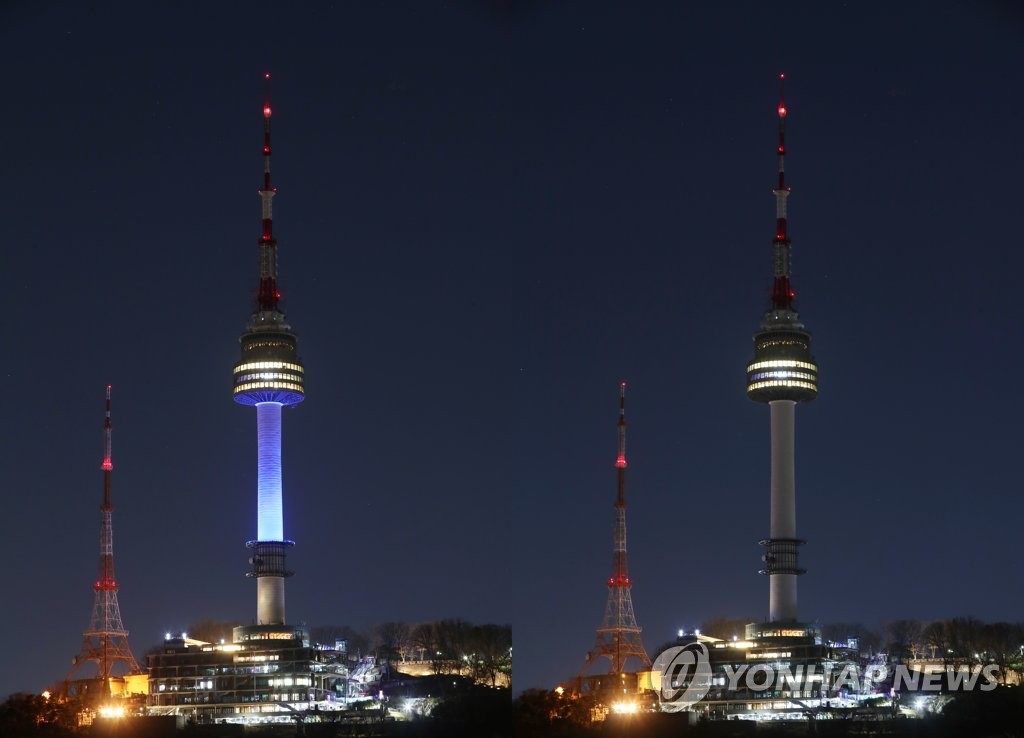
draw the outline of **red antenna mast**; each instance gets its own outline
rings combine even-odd
[[[270,73],[265,75],[265,100],[263,108],[264,124],[264,141],[262,150],[264,165],[264,176],[263,185],[259,192],[262,202],[262,233],[259,241],[260,259],[260,279],[257,298],[257,312],[276,314],[280,313],[278,305],[281,296],[277,284],[277,242],[273,235],[272,220],[272,199],[277,192],[271,183],[271,122],[272,110],[270,98]]]
[[[597,639],[595,645],[587,655],[586,663],[577,676],[576,685],[577,692],[582,689],[585,681],[597,681],[583,676],[591,663],[601,657],[606,657],[610,661],[608,674],[621,675],[628,659],[632,658],[638,661],[644,669],[650,669],[652,663],[642,643],[640,626],[637,624],[631,597],[631,582],[628,571],[627,552],[625,478],[627,465],[625,443],[626,430],[625,409],[625,397],[626,383],[621,381],[618,425],[618,452],[615,464],[617,475],[617,493],[615,505],[615,523],[613,535],[613,560],[612,573],[607,582],[608,594],[604,619],[597,631]]]
[[[778,178],[777,185],[773,190],[776,197],[777,222],[774,243],[774,278],[772,290],[772,309],[792,311],[795,294],[791,286],[790,245],[787,230],[787,198],[791,190],[785,183],[785,127],[787,112],[784,100],[784,74],[779,74],[779,102],[777,110],[779,122],[777,154],[778,160]]]
[[[73,668],[65,678],[66,683],[85,663],[92,662],[96,664],[96,677],[104,680],[105,688],[109,689],[106,680],[112,676],[116,665],[121,662],[130,674],[141,672],[128,643],[128,633],[122,622],[117,595],[119,589],[114,572],[111,487],[113,466],[112,450],[111,386],[107,384],[104,426],[104,455],[101,467],[103,471],[103,502],[101,506],[101,533],[98,577],[93,586],[95,595],[91,619],[80,652],[73,660]]]

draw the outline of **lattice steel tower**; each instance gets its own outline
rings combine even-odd
[[[580,673],[580,677],[591,663],[603,656],[610,660],[609,674],[621,674],[628,659],[635,658],[647,669],[651,668],[651,661],[642,643],[640,627],[637,623],[631,597],[632,583],[628,573],[627,554],[625,478],[627,466],[625,444],[626,431],[625,408],[625,393],[626,385],[624,381],[620,385],[620,409],[618,423],[618,453],[615,464],[617,475],[617,495],[615,505],[615,523],[613,537],[613,558],[612,573],[607,582],[608,596],[603,623],[597,630],[596,644],[587,655],[587,663]]]
[[[111,386],[106,387],[106,404],[104,425],[103,496],[101,512],[100,552],[98,577],[93,586],[95,594],[90,624],[84,634],[84,641],[80,652],[73,660],[73,667],[65,678],[67,682],[81,667],[90,662],[95,663],[97,668],[96,677],[105,680],[113,676],[114,668],[119,662],[127,667],[129,673],[141,672],[128,643],[128,632],[124,627],[120,612],[117,595],[119,589],[114,572],[111,486],[113,466],[112,455]]]
[[[295,543],[284,538],[282,506],[281,451],[281,407],[299,404],[304,398],[304,369],[297,352],[297,338],[292,332],[279,305],[281,295],[277,283],[277,243],[272,230],[272,199],[276,193],[270,174],[271,149],[270,136],[271,111],[268,73],[266,77],[267,92],[263,109],[264,139],[262,151],[264,167],[263,185],[259,191],[262,204],[262,232],[258,242],[260,278],[255,307],[245,332],[240,336],[241,357],[233,369],[235,403],[256,406],[258,441],[258,511],[257,540],[246,543],[253,553],[249,561],[251,568],[247,575],[257,579],[257,623],[265,625],[285,623],[285,603],[284,578],[292,574],[285,567],[286,549]]]
[[[769,576],[770,588],[769,616],[771,622],[795,622],[797,618],[797,577],[806,572],[798,566],[798,548],[805,542],[796,537],[794,438],[795,434],[795,403],[813,401],[818,391],[818,369],[811,352],[811,337],[800,320],[794,305],[795,294],[791,286],[790,243],[787,230],[787,198],[790,192],[785,180],[785,126],[787,115],[780,74],[780,99],[778,107],[778,181],[773,190],[776,200],[776,231],[773,243],[774,275],[770,306],[764,315],[760,331],[754,336],[755,352],[753,360],[747,365],[747,394],[750,399],[769,404],[771,421],[771,494],[770,537],[760,542],[767,550],[763,557],[764,567],[759,573]]]

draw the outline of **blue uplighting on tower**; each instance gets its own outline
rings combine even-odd
[[[262,402],[257,404],[258,449],[258,538],[262,541],[283,541],[282,491],[281,476],[281,404],[277,402]]]

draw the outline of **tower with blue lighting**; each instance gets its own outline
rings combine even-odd
[[[233,396],[236,403],[256,407],[258,442],[257,490],[258,508],[257,538],[247,544],[251,551],[249,575],[257,579],[257,623],[261,625],[285,624],[284,578],[292,574],[286,567],[286,551],[294,542],[284,538],[282,506],[281,407],[296,405],[304,399],[304,368],[298,354],[298,342],[280,307],[281,294],[277,282],[277,242],[272,231],[272,200],[277,191],[271,184],[271,114],[268,73],[266,77],[267,92],[263,109],[264,137],[262,152],[264,169],[263,184],[259,191],[262,204],[262,231],[258,244],[260,278],[255,306],[244,333],[240,336],[241,356],[233,370]]]
[[[795,477],[795,404],[814,400],[818,391],[818,367],[811,353],[811,337],[801,321],[794,304],[795,294],[791,284],[790,245],[787,228],[787,200],[790,190],[785,181],[785,129],[787,110],[782,96],[780,75],[780,99],[777,111],[779,124],[777,149],[778,179],[773,191],[776,199],[776,229],[773,244],[774,273],[770,304],[762,319],[760,331],[754,335],[755,355],[747,367],[747,395],[751,400],[769,404],[771,425],[770,537],[760,542],[766,549],[760,573],[769,576],[769,619],[771,623],[795,623],[797,619],[797,577],[805,572],[798,563],[799,547],[805,542],[796,536]]]

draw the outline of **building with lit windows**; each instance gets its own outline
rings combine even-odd
[[[691,708],[693,712],[710,719],[802,719],[827,716],[831,710],[851,709],[861,704],[864,698],[875,696],[850,689],[850,679],[859,679],[861,672],[856,640],[841,644],[824,642],[818,626],[793,624],[789,625],[765,623],[746,625],[744,636],[726,640],[704,636],[688,636],[680,634],[679,645],[697,640],[707,648],[710,668],[709,687],[707,695]]]
[[[312,644],[305,627],[271,625],[234,628],[232,643],[212,644],[180,636],[168,636],[160,652],[148,656],[149,680],[149,714],[154,715],[177,715],[190,717],[199,722],[289,722],[295,714],[308,710],[319,711],[341,708],[347,687],[347,672],[344,653]]]

